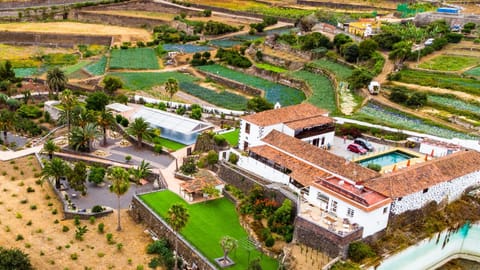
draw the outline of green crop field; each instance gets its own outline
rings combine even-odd
[[[335,75],[340,81],[346,81],[348,77],[352,75],[353,70],[349,67],[345,65],[338,63],[325,59],[320,59],[309,63],[314,67],[315,67],[329,71]]]
[[[246,74],[241,72],[235,71],[220,65],[208,65],[196,67],[203,71],[218,75],[231,80],[259,89],[263,90],[265,93],[265,98],[270,102],[274,104],[278,102],[283,106],[287,106],[301,103],[305,98],[304,93],[300,90],[285,86],[280,84],[274,83],[264,79]]]
[[[111,51],[110,69],[159,69],[158,60],[154,51],[152,48],[133,48],[129,49],[115,49]]]
[[[335,96],[335,92],[330,81],[326,76],[312,73],[307,71],[302,70],[295,72],[291,73],[291,77],[305,81],[309,86],[312,90],[312,96],[308,97],[306,101],[318,107],[329,110],[332,114],[337,111]]]
[[[433,70],[444,71],[457,71],[480,64],[480,58],[463,56],[444,55],[440,55],[428,61],[424,62],[419,65],[420,68]]]
[[[424,86],[436,87],[450,89],[455,91],[459,91],[469,93],[475,95],[480,95],[480,81],[476,79],[469,78],[465,78],[458,75],[452,74],[445,74],[425,71],[405,69],[399,72],[400,76],[399,81],[407,83],[416,84]]]
[[[87,72],[95,76],[99,76],[104,74],[105,72],[107,60],[108,59],[104,56],[102,56],[99,60],[89,65],[84,68]]]
[[[82,60],[73,65],[63,67],[62,69],[66,75],[70,75],[75,72],[81,69],[91,63],[91,61],[88,61]]]
[[[281,67],[280,67],[272,65],[265,63],[258,63],[254,65],[261,69],[262,69],[278,73],[283,73],[289,70],[286,69]]]
[[[208,102],[217,106],[228,109],[235,110],[245,110],[247,105],[248,100],[245,97],[226,91],[217,92],[213,90],[199,86],[199,85],[189,82],[181,82],[180,85],[180,89],[185,92]]]
[[[193,82],[198,79],[193,76],[177,72],[113,72],[109,75],[115,76],[121,79],[124,83],[124,88],[131,90],[148,90],[157,85],[163,85],[169,78],[173,78],[178,79],[179,83],[186,82]]]
[[[235,209],[235,205],[226,198],[222,198],[202,203],[188,204],[176,194],[170,191],[162,191],[143,195],[139,197],[160,216],[165,218],[169,209],[173,203],[178,203],[183,204],[187,209],[190,217],[185,227],[180,232],[183,237],[213,263],[215,258],[222,257],[223,253],[222,249],[219,243],[222,237],[227,235],[236,239],[240,242],[246,242],[248,235],[244,228],[239,224],[239,218]],[[243,245],[239,243],[239,247],[233,252],[229,256],[235,261],[235,265],[227,268],[231,270],[244,270],[248,268],[248,260],[259,258],[263,270],[276,270],[278,266],[278,262],[274,259],[262,254],[254,248],[250,251]]]

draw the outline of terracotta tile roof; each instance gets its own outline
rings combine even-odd
[[[354,162],[350,162],[343,158],[298,139],[284,134],[278,131],[274,130],[262,139],[266,143],[282,150],[301,159],[305,160],[319,167],[349,179],[356,182],[361,182],[380,176],[380,174],[372,170],[362,167]]]
[[[306,118],[304,119],[287,122],[284,124],[286,125],[294,130],[302,128],[308,128],[322,125],[335,122],[333,121],[335,120],[329,117],[321,116],[313,116],[315,117]]]
[[[305,186],[309,186],[314,181],[320,177],[327,177],[332,175],[328,173],[305,163],[271,147],[267,145],[261,145],[263,146],[250,147],[249,150],[278,164],[282,166],[291,170],[290,177]]]
[[[303,103],[301,104],[295,105],[279,108],[280,109],[269,110],[257,113],[242,117],[242,119],[251,123],[255,124],[259,126],[267,126],[279,123],[291,122],[292,121],[299,120],[316,116],[326,116],[328,113],[328,111],[319,108],[315,106],[308,103]]]
[[[364,185],[381,193],[392,198],[399,198],[422,190],[443,182],[445,182],[473,172],[480,171],[480,152],[474,151],[460,151],[429,162],[420,163],[415,165],[383,176],[378,178],[366,181]]]

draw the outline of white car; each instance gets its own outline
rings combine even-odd
[[[426,46],[428,46],[433,44],[434,40],[433,38],[430,38],[428,39],[424,42],[425,47]]]

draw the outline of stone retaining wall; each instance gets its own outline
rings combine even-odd
[[[363,228],[344,236],[340,236],[327,230],[327,229],[320,227],[301,217],[297,216],[295,222],[294,241],[296,241],[316,249],[320,250],[325,253],[330,257],[334,258],[340,256],[346,259],[349,243],[362,238]]]
[[[152,28],[156,26],[169,23],[170,22],[162,19],[146,18],[130,16],[109,14],[104,14],[85,11],[78,11],[73,13],[73,19],[81,22],[92,23],[98,23],[116,25],[124,26],[129,27],[143,27]]]
[[[357,5],[342,3],[325,1],[313,1],[297,0],[297,4],[302,5],[313,6],[330,7],[328,8],[347,10],[357,10],[362,9],[371,10],[373,6],[361,5]],[[376,9],[383,10],[392,11],[396,11],[396,9],[389,8],[383,7],[379,7]]]
[[[102,45],[110,47],[112,42],[112,36],[85,35],[75,34],[44,33],[38,32],[22,32],[0,31],[0,43],[19,45],[51,46],[56,47],[67,47],[72,48],[79,44],[95,44]]]
[[[170,226],[137,197],[137,194],[132,198],[131,207],[129,213],[135,222],[144,224],[160,238],[165,238],[173,247],[175,242],[175,238],[178,238],[178,254],[182,257],[189,263],[195,263],[200,270],[216,270],[217,268],[213,264],[191,245],[180,235],[176,236]]]
[[[252,87],[246,85],[223,77],[218,75],[207,72],[197,69],[198,72],[203,75],[221,84],[225,85],[229,87],[245,93],[245,94],[253,96],[263,96],[263,90]]]

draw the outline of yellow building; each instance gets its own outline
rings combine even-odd
[[[365,18],[363,19],[359,19],[358,21],[349,23],[348,30],[349,33],[359,36],[364,37],[366,37],[379,32],[380,30],[381,25],[381,21],[378,20],[374,18]]]

